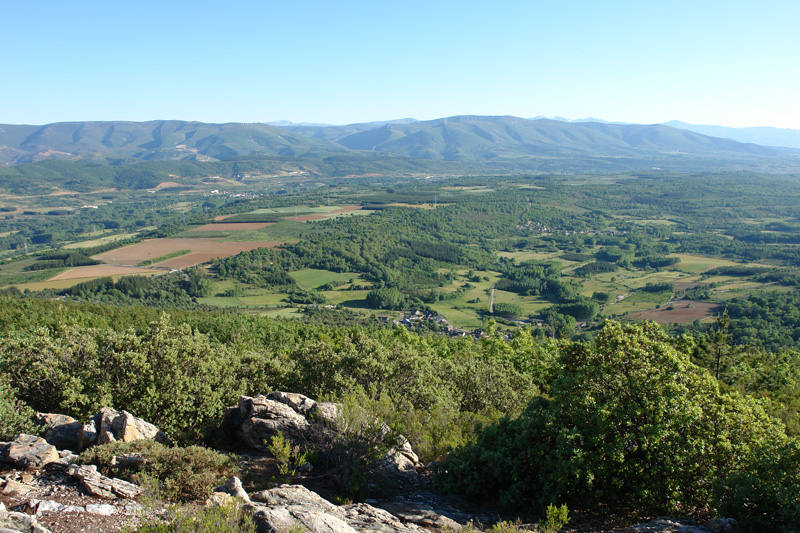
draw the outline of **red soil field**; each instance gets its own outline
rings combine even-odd
[[[143,267],[136,267],[101,264],[99,265],[94,265],[75,267],[69,269],[49,279],[50,281],[89,278],[135,274],[144,275],[162,273],[165,271]]]
[[[144,261],[151,260],[181,250],[189,250],[191,252],[150,266],[154,267],[179,269],[207,262],[212,259],[228,257],[239,253],[257,248],[270,248],[280,245],[280,242],[264,241],[251,241],[247,242],[227,241],[211,238],[165,238],[163,239],[152,239],[99,254],[92,257],[112,265],[135,266]]]
[[[672,302],[668,305],[658,309],[636,312],[629,315],[632,318],[644,320],[651,320],[660,323],[686,323],[712,316],[715,310],[719,307],[717,304],[686,300],[677,300]],[[667,307],[673,307],[673,309],[667,309]]]

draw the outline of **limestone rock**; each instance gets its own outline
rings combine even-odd
[[[262,395],[252,397],[242,396],[239,402],[238,409],[232,408],[226,410],[223,426],[237,438],[241,439],[250,448],[263,449],[270,439],[280,431],[288,438],[299,441],[304,441],[312,436],[312,426],[304,415],[294,410],[289,404],[274,400]],[[294,403],[303,404],[302,400]]]
[[[85,508],[87,513],[93,514],[97,515],[108,516],[115,514],[116,509],[113,505],[105,504],[87,504]]]
[[[331,402],[321,402],[316,404],[316,409],[312,410],[311,416],[315,419],[334,427],[338,422],[341,410],[338,404]]]
[[[214,491],[208,498],[205,503],[206,507],[220,506],[224,507],[228,506],[233,505],[235,500],[228,492],[222,492]]]
[[[47,413],[39,413],[37,416],[37,422],[43,426],[45,431],[44,437],[47,442],[55,446],[60,450],[70,450],[78,452],[82,451],[82,445],[83,441],[82,434],[83,425],[73,418],[66,415]]]
[[[34,516],[19,512],[8,512],[3,504],[0,502],[0,532],[29,533],[51,533],[46,529],[39,524]]]
[[[683,520],[664,517],[657,518],[648,522],[628,527],[621,530],[624,533],[739,533],[739,528],[737,522],[731,518],[716,519],[707,522],[701,525],[689,520]]]
[[[363,503],[338,507],[307,488],[299,485],[282,485],[275,488],[258,492],[252,495],[253,504],[248,507],[260,531],[279,532],[288,530],[299,525],[309,532],[333,533],[349,533],[355,531],[377,532],[424,533],[426,530],[414,524],[407,524],[397,517],[385,510]],[[455,523],[456,528],[461,527]]]
[[[289,530],[299,525],[308,531],[323,533],[350,533],[355,531],[344,519],[344,514],[335,506],[315,493],[300,485],[281,485],[281,486],[254,494],[252,498],[260,503],[252,504],[249,509],[260,531],[273,532],[277,533]]]
[[[47,464],[59,459],[58,450],[44,439],[32,435],[20,434],[12,441],[8,443],[3,447],[2,454],[3,460],[23,469],[30,469],[39,468]]]
[[[32,513],[37,515],[44,512],[57,512],[62,510],[64,506],[60,503],[53,500],[44,500],[32,499],[27,502],[27,508],[31,510]]]
[[[0,491],[4,496],[15,498],[21,498],[25,496],[32,490],[31,486],[18,482],[14,480],[8,480],[5,484]]]
[[[227,480],[224,486],[224,491],[232,496],[240,499],[247,504],[251,503],[251,499],[245,491],[239,478],[234,476]]]
[[[281,485],[277,487],[252,494],[252,500],[271,506],[300,506],[318,509],[327,512],[338,513],[338,508],[314,492],[301,485]]]
[[[341,508],[345,515],[345,521],[359,532],[373,532],[390,533],[394,532],[405,533],[427,533],[427,530],[414,524],[405,524],[399,519],[387,511],[364,503],[346,505]]]
[[[168,437],[154,425],[134,416],[126,411],[118,411],[111,408],[103,408],[95,417],[95,425],[97,429],[96,444],[103,444],[116,441],[129,442],[140,440],[153,440],[169,445]]]
[[[124,498],[133,499],[139,496],[144,490],[137,485],[115,478],[109,478],[98,473],[95,465],[69,465],[66,470],[67,474],[79,481],[81,488],[89,495],[101,498],[109,499]]]
[[[396,516],[404,522],[415,524],[424,528],[431,528],[436,530],[443,529],[451,529],[456,530],[461,529],[461,524],[437,511],[434,507],[427,503],[420,501],[398,501],[382,503],[381,508]]]
[[[299,393],[290,393],[275,391],[266,396],[270,400],[286,404],[299,414],[306,415],[315,410],[317,406],[317,402]]]
[[[259,532],[274,533],[282,533],[290,531],[299,526],[305,531],[316,533],[356,533],[356,530],[339,517],[325,512],[296,506],[288,507],[269,507],[262,505],[252,504],[248,508]]]
[[[341,408],[335,403],[319,403],[301,394],[276,391],[267,395],[241,396],[237,406],[226,409],[222,429],[230,436],[241,441],[249,447],[262,450],[269,445],[270,439],[279,432],[294,443],[306,449],[312,449],[324,456],[332,451],[341,440],[337,426]],[[368,481],[370,487],[374,487],[376,492],[390,492],[416,485],[419,481],[417,470],[420,466],[419,459],[406,439],[400,436],[397,446],[369,472]],[[390,438],[391,429],[384,424],[384,438]]]

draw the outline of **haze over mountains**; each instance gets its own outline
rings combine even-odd
[[[186,160],[209,161],[256,157],[311,158],[356,155],[383,154],[424,161],[450,161],[507,168],[537,168],[561,160],[600,160],[604,165],[636,167],[694,161],[707,165],[713,159],[746,166],[800,165],[800,150],[751,144],[702,134],[666,125],[642,125],[584,121],[574,122],[546,119],[527,119],[510,116],[470,116],[466,115],[425,121],[409,119],[338,126],[283,123],[279,125],[257,123],[249,124],[237,123],[215,124],[181,121],[121,122],[64,122],[41,126],[19,125],[0,125],[0,163],[17,164],[49,159],[77,159],[116,163],[149,160]]]
[[[783,147],[800,148],[800,130],[784,128],[764,127],[743,127],[737,128],[713,125],[700,125],[674,120],[664,124],[673,127],[688,130],[707,135],[732,139],[740,142]]]

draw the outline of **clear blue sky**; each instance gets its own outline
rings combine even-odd
[[[281,120],[340,123],[408,117],[424,119],[460,114],[558,115],[573,118],[592,116],[611,120],[651,123],[673,119],[735,126],[760,125],[800,128],[800,1],[555,1],[483,2],[457,1],[235,1],[83,2],[1,0],[0,122],[37,124],[68,120],[143,120],[160,118],[252,122]]]

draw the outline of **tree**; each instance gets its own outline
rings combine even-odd
[[[446,487],[473,497],[494,499],[508,508],[532,507],[541,511],[551,501],[567,502],[570,506],[584,507],[602,503],[659,511],[684,511],[711,505],[713,483],[742,467],[760,445],[786,440],[782,424],[766,414],[759,402],[735,393],[720,393],[715,380],[708,372],[691,363],[687,354],[677,351],[671,338],[656,324],[625,325],[609,321],[593,342],[587,344],[569,343],[562,348],[548,395],[536,398],[521,416],[487,428],[474,444],[451,454],[447,463],[448,474],[442,478]]]

